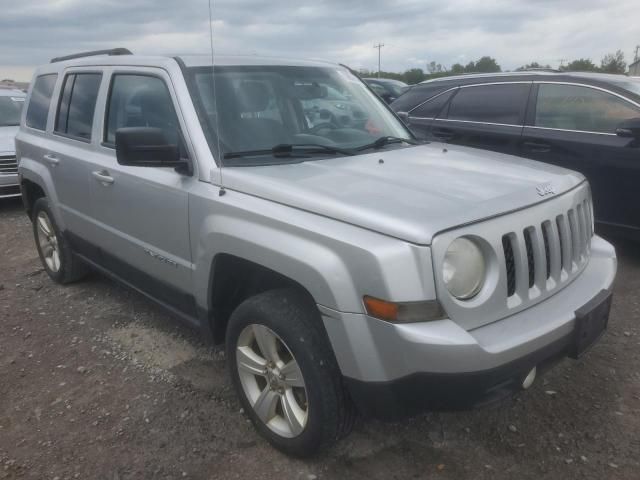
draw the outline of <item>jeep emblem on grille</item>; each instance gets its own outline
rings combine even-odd
[[[538,195],[543,196],[551,195],[555,194],[555,190],[552,184],[550,183],[546,183],[538,186],[536,188]]]

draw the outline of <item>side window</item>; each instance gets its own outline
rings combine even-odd
[[[410,112],[410,116],[414,117],[435,118],[439,113],[455,92],[455,89],[436,96],[430,99]]]
[[[115,145],[116,131],[121,128],[132,127],[153,127],[163,129],[168,141],[173,144],[179,144],[180,133],[178,120],[169,91],[162,79],[152,76],[137,74],[115,74],[112,79],[105,122],[104,141],[108,145]]]
[[[65,78],[56,119],[55,132],[84,140],[90,140],[96,103],[102,75],[94,73],[68,74]]]
[[[515,125],[523,124],[525,111],[530,87],[528,84],[515,84],[485,85],[461,88],[450,103],[448,119]]]
[[[32,91],[27,110],[26,121],[26,126],[40,130],[45,130],[52,96],[57,78],[57,74],[50,74],[37,77]]]
[[[614,95],[592,88],[572,85],[556,84],[540,84],[539,88],[536,109],[535,126],[560,129],[608,133],[614,133],[617,126],[624,120],[640,117],[640,110],[624,100]]]

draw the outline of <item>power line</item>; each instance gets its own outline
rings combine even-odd
[[[385,45],[381,43],[377,44],[372,47],[378,49],[378,78],[380,78],[381,68],[381,50]]]

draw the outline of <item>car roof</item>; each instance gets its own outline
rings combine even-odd
[[[375,78],[368,77],[370,78],[363,78],[363,80],[369,82],[369,81],[374,82],[388,83],[392,83],[400,85],[407,86],[408,85],[404,82],[400,80],[385,78]]]
[[[632,77],[620,74],[611,74],[591,72],[532,71],[523,71],[519,72],[509,72],[459,75],[439,78],[425,81],[415,87],[434,87],[439,86],[446,87],[498,82],[508,82],[512,81],[519,82],[544,81],[575,83],[597,86],[633,97],[635,101],[640,101],[640,77]],[[629,89],[630,84],[635,86]]]
[[[150,56],[127,54],[105,55],[95,55],[69,59],[62,59],[47,65],[67,67],[74,66],[159,66],[170,62],[174,62],[178,59],[187,67],[212,66],[212,56],[208,54],[165,56]],[[274,66],[280,65],[285,66],[316,66],[320,67],[339,66],[336,64],[320,60],[309,60],[271,56],[241,55],[214,55],[215,66],[261,66],[265,65]]]
[[[22,91],[14,88],[10,88],[0,87],[0,96],[22,97],[24,97],[27,95]]]
[[[512,80],[517,81],[554,80],[568,81],[578,79],[583,81],[588,80],[601,83],[618,83],[626,81],[637,81],[640,77],[631,77],[620,74],[612,74],[592,72],[573,72],[551,71],[524,71],[520,72],[508,72],[458,75],[438,78],[424,81],[419,85],[430,84],[437,84],[447,82],[454,82],[459,84],[480,83],[488,83],[492,81],[505,81]]]

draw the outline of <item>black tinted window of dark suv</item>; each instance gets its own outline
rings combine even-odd
[[[557,84],[541,84],[539,87],[536,110],[535,126],[558,129],[603,133],[614,133],[618,125],[625,120],[640,117],[640,110],[629,102],[612,94],[597,89],[584,86]]]
[[[79,73],[66,76],[56,122],[55,131],[72,137],[84,140],[90,140],[95,108],[102,75],[95,73]]]
[[[455,92],[455,89],[436,96],[430,99],[410,112],[410,117],[434,118],[438,115],[444,106]]]
[[[515,84],[485,85],[461,88],[450,103],[448,119],[514,125],[519,125],[523,123],[530,84]]]
[[[32,128],[40,130],[45,130],[50,106],[51,99],[57,78],[57,74],[49,74],[37,77],[30,97],[26,118],[26,125]]]

